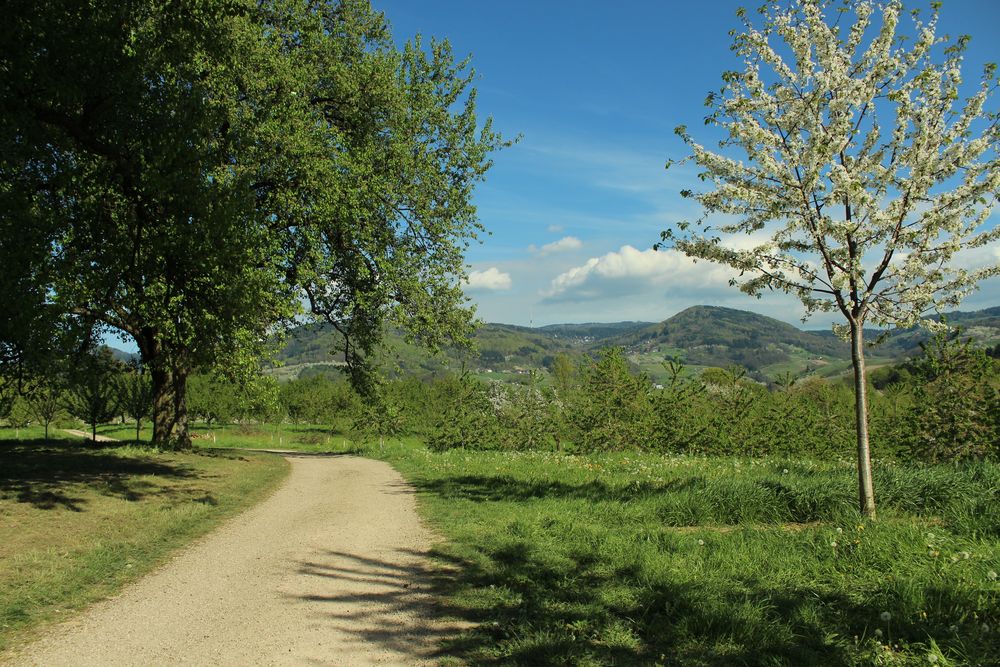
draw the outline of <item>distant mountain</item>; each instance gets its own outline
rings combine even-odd
[[[802,330],[778,320],[746,311],[710,306],[694,306],[662,322],[609,339],[604,343],[624,346],[631,358],[653,376],[662,373],[662,358],[675,356],[690,366],[726,367],[732,365],[742,366],[761,379],[774,378],[784,373],[835,375],[845,372],[850,364],[849,346],[829,330],[819,331]],[[921,343],[931,338],[925,328],[912,327],[888,331],[866,330],[866,339],[872,345],[867,354],[870,366],[900,361],[919,352]],[[976,312],[954,312],[944,315],[947,321],[962,328],[962,334],[988,346],[1000,343],[1000,306]]]
[[[139,354],[134,352],[129,352],[110,346],[106,346],[115,360],[125,363],[130,364],[139,360]]]
[[[641,351],[662,348],[683,349],[693,363],[711,360],[718,363],[720,352],[729,363],[744,363],[751,360],[753,356],[790,348],[797,348],[818,356],[840,356],[849,351],[847,346],[835,338],[800,329],[775,319],[746,311],[712,306],[693,306],[660,323],[646,326],[609,339],[607,343]]]
[[[637,322],[561,324],[533,328],[495,323],[485,324],[475,332],[473,350],[446,350],[437,358],[393,333],[387,337],[383,366],[390,371],[423,374],[464,367],[480,373],[515,374],[549,366],[557,354],[591,354],[606,346],[623,346],[632,361],[654,378],[663,377],[665,359],[678,358],[691,368],[741,366],[760,379],[773,378],[784,373],[836,375],[846,371],[850,363],[849,346],[828,331],[806,331],[775,319],[750,312],[713,306],[693,306],[660,323]],[[309,324],[292,331],[278,359],[284,366],[273,371],[278,377],[294,377],[302,373],[323,372],[343,363],[343,356],[329,353],[340,342],[340,335],[329,325]],[[921,328],[889,331],[880,344],[868,352],[871,366],[899,361],[915,353],[929,334]],[[946,315],[948,321],[964,328],[965,334],[987,345],[1000,343],[1000,306],[976,312],[955,312]],[[875,341],[883,332],[867,332],[868,341]]]

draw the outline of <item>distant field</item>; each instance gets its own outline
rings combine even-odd
[[[106,596],[159,564],[169,553],[264,497],[281,481],[289,467],[281,457],[208,452],[166,453],[132,446],[94,445],[79,439],[54,439],[47,445],[42,440],[42,428],[22,430],[22,436],[34,439],[17,442],[12,429],[0,429],[0,652],[33,636],[41,626],[70,617],[70,613]]]

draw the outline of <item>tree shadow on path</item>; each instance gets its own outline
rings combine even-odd
[[[297,562],[295,573],[311,581],[300,582],[297,591],[289,596],[293,600],[315,606],[323,619],[323,628],[335,634],[347,650],[366,652],[373,650],[402,663],[419,660],[432,661],[442,658],[441,645],[470,626],[435,598],[441,572],[428,563],[427,553],[405,549],[385,550],[380,557],[328,550],[318,552],[310,559]]]

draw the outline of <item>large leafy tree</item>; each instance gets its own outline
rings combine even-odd
[[[751,295],[773,288],[798,295],[808,310],[840,312],[852,345],[855,393],[860,507],[866,515],[876,514],[868,435],[864,325],[911,326],[926,312],[957,304],[981,280],[997,274],[1000,267],[966,269],[959,253],[1000,238],[1000,228],[987,222],[1000,190],[998,116],[986,107],[996,86],[995,68],[988,66],[980,84],[965,100],[960,64],[967,37],[951,42],[936,35],[937,7],[926,22],[915,13],[910,31],[899,28],[904,13],[900,2],[798,0],[764,8],[760,28],[743,12],[744,30],[735,32],[734,50],[743,60],[742,71],[725,73],[723,91],[709,96],[710,115],[705,121],[725,132],[718,152],[702,146],[683,127],[677,128],[711,190],[682,193],[695,198],[707,214],[694,226],[684,223],[664,233],[664,240],[691,256],[730,265],[738,272],[732,282]],[[735,249],[724,241],[732,234],[752,235],[751,248]]]
[[[388,319],[406,326],[431,344],[466,335],[470,314],[459,289],[464,249],[479,229],[470,199],[472,188],[489,167],[489,153],[502,143],[488,126],[478,127],[466,63],[456,63],[446,42],[394,48],[384,19],[363,0],[278,0],[81,2],[58,0],[40,8],[26,1],[9,3],[0,35],[0,191],[5,219],[2,256],[26,267],[19,277],[49,309],[132,335],[152,380],[154,443],[188,444],[185,386],[190,373],[212,366],[249,371],[280,323],[290,322],[303,308],[341,328],[349,365],[359,379]],[[19,229],[32,230],[22,244]]]

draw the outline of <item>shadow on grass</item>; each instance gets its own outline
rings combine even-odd
[[[151,495],[173,494],[178,492],[158,485],[145,477],[189,479],[199,476],[190,467],[142,456],[117,456],[112,452],[123,443],[110,442],[98,443],[73,440],[0,441],[0,498],[11,498],[39,509],[61,508],[81,512],[87,502],[86,495],[93,493],[136,501]],[[197,501],[215,504],[216,500],[207,493]]]
[[[554,558],[526,540],[479,547],[472,553],[447,546],[433,556],[456,575],[438,582],[440,592],[464,606],[447,611],[468,621],[469,629],[457,637],[446,637],[442,653],[472,664],[535,665],[576,664],[599,665],[693,665],[717,667],[732,665],[867,665],[864,641],[886,626],[878,621],[881,611],[893,612],[892,637],[925,644],[932,637],[939,646],[971,657],[966,664],[987,664],[998,648],[995,637],[964,625],[962,641],[945,625],[919,622],[899,599],[859,601],[855,595],[806,582],[790,585],[736,576],[721,585],[718,578],[682,578],[662,571],[653,576],[643,570],[639,556],[634,564],[614,567],[587,551],[568,549]],[[974,603],[950,589],[926,590],[925,595],[960,609]]]
[[[848,662],[842,647],[829,643],[830,628],[808,611],[817,605],[862,618],[873,611],[859,608],[844,596],[827,594],[818,599],[815,591],[786,591],[778,593],[734,581],[731,588],[723,592],[687,582],[645,580],[637,566],[610,569],[591,554],[577,552],[561,553],[556,566],[526,542],[513,542],[480,551],[473,559],[439,551],[434,557],[459,573],[444,585],[444,593],[469,602],[465,610],[450,610],[471,622],[468,632],[445,641],[444,653],[475,664],[543,665],[548,664],[641,665],[665,664],[724,665],[834,665]]]
[[[414,481],[417,487],[448,499],[465,499],[480,502],[513,501],[525,501],[547,498],[560,498],[593,501],[609,501],[626,502],[664,492],[698,489],[704,487],[704,480],[699,477],[664,481],[656,484],[633,482],[629,484],[616,485],[597,480],[576,484],[551,480],[530,482],[509,477],[466,475],[439,479]]]
[[[734,569],[729,579],[711,571],[698,577],[699,563],[687,564],[669,539],[657,545],[644,545],[640,529],[633,549],[626,547],[630,527],[602,522],[592,503],[615,502],[624,504],[655,493],[667,499],[674,490],[698,488],[697,477],[657,486],[613,485],[597,480],[580,484],[462,475],[448,479],[410,479],[423,492],[450,500],[468,499],[481,503],[504,503],[496,512],[480,511],[506,525],[513,519],[528,527],[527,534],[497,526],[494,532],[474,530],[457,543],[440,547],[432,554],[450,575],[436,581],[442,595],[461,606],[447,611],[473,624],[463,635],[447,639],[445,653],[472,664],[745,665],[844,665],[865,663],[863,641],[880,628],[880,613],[892,612],[892,634],[907,641],[925,643],[930,639],[963,655],[986,657],[1000,649],[992,635],[965,636],[960,643],[948,625],[954,622],[951,612],[943,611],[921,621],[907,596],[911,593],[939,610],[984,610],[993,606],[965,590],[928,588],[929,581],[914,582],[921,592],[906,588],[906,596],[891,587],[882,593],[829,584],[825,574],[795,576],[795,566],[784,577],[764,578]],[[579,500],[581,531],[568,529],[574,522],[572,505],[532,503],[530,512],[522,514],[518,505],[538,499]],[[616,546],[605,548],[601,535],[616,540]]]

